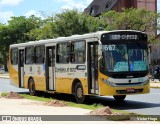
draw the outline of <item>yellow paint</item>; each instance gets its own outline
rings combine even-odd
[[[143,92],[139,93],[132,93],[134,94],[138,94],[149,93],[150,91],[150,84],[148,83],[147,85],[141,86],[131,86],[125,87],[127,86],[123,87],[114,87],[110,86],[101,80],[99,78],[99,85],[100,91],[100,95],[105,95],[103,96],[112,95],[110,96],[116,95],[131,95],[129,94],[117,94],[116,91],[117,90],[126,90],[127,88],[142,89],[143,89]],[[108,79],[108,76],[106,76],[102,74],[100,74],[100,78],[105,79],[105,80]]]
[[[60,77],[56,78],[56,92],[64,93],[71,94],[72,94],[72,84],[74,80],[73,78],[58,78]],[[79,79],[82,84],[84,93],[86,95],[88,95],[88,88],[87,79],[82,79],[84,78],[80,79]]]
[[[44,76],[24,76],[24,87],[27,88],[28,88],[28,84],[30,77],[33,78],[35,85],[36,90],[42,91],[46,91],[46,81]]]
[[[18,74],[18,70],[14,69],[10,61],[9,62],[9,74],[10,78],[14,84],[15,85],[18,87],[19,87],[19,83]],[[10,53],[9,55],[9,61],[10,59]],[[11,52],[10,50],[9,53]],[[18,66],[17,65],[17,67],[18,67]]]

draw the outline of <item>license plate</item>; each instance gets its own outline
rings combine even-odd
[[[125,92],[134,92],[134,88],[129,88],[125,90],[127,91]]]

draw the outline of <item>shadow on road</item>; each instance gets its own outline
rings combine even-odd
[[[99,103],[105,106],[109,106],[114,109],[125,110],[132,109],[136,109],[149,108],[160,107],[160,102],[159,104],[155,103],[153,103],[149,102],[151,103],[138,101],[129,100],[125,100],[122,102],[118,102],[113,99],[115,98],[110,98],[104,97],[106,98],[102,97],[94,97],[96,98],[91,98],[92,102],[95,103]]]

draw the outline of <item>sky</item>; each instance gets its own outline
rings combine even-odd
[[[32,15],[34,15],[40,17],[47,15],[49,15],[53,14],[58,13],[65,9],[77,9],[81,11],[82,11],[93,1],[91,0],[0,0],[0,23],[1,23],[7,24],[7,21],[11,19],[9,18],[13,16],[19,17],[17,16],[24,16],[28,17]],[[156,0],[158,1],[158,10],[160,13],[160,0]]]
[[[0,0],[0,23],[2,23],[6,24],[9,19],[10,21],[10,17],[14,16],[18,17],[19,16],[24,16],[28,17],[32,15],[41,16],[39,17],[46,15],[51,14],[49,15],[54,14],[60,12],[65,9],[79,9],[77,10],[82,11],[93,1],[91,0]]]

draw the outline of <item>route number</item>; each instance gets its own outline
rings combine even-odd
[[[116,45],[104,45],[105,52],[106,51],[114,51],[116,47]]]

